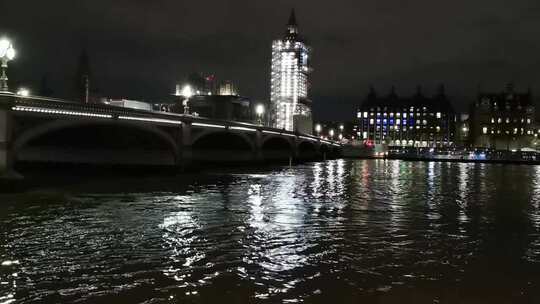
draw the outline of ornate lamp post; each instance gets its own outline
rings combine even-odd
[[[8,83],[7,84],[8,78],[6,72],[8,66],[8,62],[14,59],[16,54],[15,50],[11,42],[8,39],[4,38],[0,40],[0,54],[1,66],[0,87],[0,91],[6,92],[9,90]]]
[[[189,115],[189,103],[188,105],[189,99],[193,96],[193,92],[190,86],[186,84],[182,90],[181,95],[185,98],[183,102],[184,112],[185,115]]]
[[[24,88],[19,88],[16,94],[23,97],[28,97],[30,95],[30,91],[28,89]]]
[[[264,124],[262,122],[262,118],[265,111],[264,105],[260,104],[258,104],[255,109],[258,119],[258,124],[260,125]]]
[[[315,127],[315,129],[317,136],[320,136],[320,134],[322,130],[322,126],[320,124],[316,124]]]

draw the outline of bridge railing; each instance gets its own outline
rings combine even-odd
[[[264,133],[288,136],[339,146],[342,145],[338,142],[329,140],[325,140],[312,135],[284,130],[261,125],[248,123],[215,119],[182,114],[149,110],[145,110],[121,107],[102,103],[83,103],[39,96],[22,96],[10,93],[0,93],[0,108],[7,107],[14,111],[28,112],[45,115],[68,115],[91,118],[118,119],[133,121],[139,121],[153,123],[160,123],[176,125],[187,123],[194,127],[213,128],[222,128],[227,130],[246,131],[260,131]]]

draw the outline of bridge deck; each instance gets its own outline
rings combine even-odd
[[[260,131],[267,134],[276,134],[284,136],[298,137],[303,139],[327,144],[337,146],[341,146],[338,142],[321,139],[312,135],[295,132],[259,125],[241,122],[220,120],[189,115],[157,111],[149,111],[115,106],[106,104],[96,103],[87,104],[59,99],[36,96],[31,96],[25,97],[7,93],[0,93],[0,108],[4,108],[12,111],[49,116],[76,116],[88,118],[125,120],[145,122],[156,124],[163,124],[174,125],[189,124],[194,127],[207,128],[214,128],[249,132]]]

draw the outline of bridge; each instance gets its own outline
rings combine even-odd
[[[325,140],[312,136],[253,124],[196,117],[189,115],[140,110],[113,106],[105,104],[86,104],[36,96],[21,96],[10,93],[0,93],[0,175],[7,176],[16,169],[19,164],[35,163],[46,164],[78,164],[134,166],[163,166],[184,169],[201,163],[260,163],[272,161],[312,161],[339,157],[341,150],[340,143]]]

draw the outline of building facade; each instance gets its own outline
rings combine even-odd
[[[215,75],[211,74],[206,74],[199,72],[197,73],[193,73],[189,74],[184,84],[189,84],[193,90],[194,94],[201,95],[214,95],[218,92],[216,83],[216,79]],[[176,95],[180,94],[178,90],[183,85],[177,82],[177,90]]]
[[[275,40],[272,45],[271,80],[271,88],[272,124],[274,127],[291,131],[297,131],[305,133],[311,133],[312,127],[311,101],[308,97],[309,80],[308,76],[311,70],[309,64],[310,49],[299,35],[294,9],[290,17],[285,35],[282,39]]]
[[[236,87],[232,81],[228,80],[227,80],[225,81],[224,81],[220,84],[218,92],[218,95],[233,96],[238,96],[239,94]]]
[[[446,147],[454,145],[455,119],[454,110],[441,85],[437,94],[432,97],[425,97],[419,87],[415,96],[408,98],[400,98],[393,88],[389,95],[382,97],[378,97],[373,87],[357,112],[358,124],[355,131],[359,139],[370,145],[383,144],[390,146],[415,147]]]
[[[499,93],[480,93],[476,101],[471,105],[470,130],[471,134],[470,136],[471,146],[499,150],[518,150],[526,148],[531,148],[534,144],[536,130],[535,117],[535,107],[533,101],[531,92],[519,93],[515,92],[513,85],[509,84],[503,92]]]

